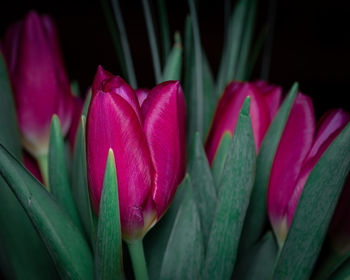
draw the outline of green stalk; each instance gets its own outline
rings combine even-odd
[[[155,32],[148,0],[142,0],[144,14],[146,22],[146,24],[149,40],[151,51],[152,57],[155,76],[156,82],[160,83],[162,79],[160,63],[159,54],[156,39]]]
[[[203,90],[202,55],[202,50],[200,40],[200,35],[197,14],[195,4],[193,0],[188,0],[189,7],[192,20],[193,35],[194,41],[195,57],[196,91],[196,96],[198,105],[197,112],[196,120],[197,124],[196,125],[196,129],[199,133],[203,140],[204,134],[203,136],[204,128],[203,119],[204,111]]]
[[[170,52],[170,42],[169,27],[167,14],[165,5],[164,0],[159,0],[157,1],[158,5],[160,24],[160,28],[162,40],[163,61],[165,66],[167,59]]]
[[[37,161],[39,166],[40,172],[42,176],[44,183],[48,191],[50,191],[49,182],[48,165],[48,154],[44,154],[37,157]]]
[[[142,239],[140,239],[130,243],[129,242],[127,243],[132,263],[134,274],[136,280],[148,280],[148,274],[146,262],[144,252]]]
[[[118,0],[112,0],[112,5],[115,18],[119,31],[121,44],[125,59],[126,67],[130,84],[133,88],[137,88],[136,76],[135,73],[129,45],[126,32],[122,15]]]

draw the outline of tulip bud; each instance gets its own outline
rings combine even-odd
[[[120,214],[123,238],[127,240],[135,240],[143,237],[146,232],[162,217],[174,197],[177,187],[184,175],[185,155],[185,107],[183,93],[179,82],[173,81],[165,82],[152,89],[142,101],[138,99],[134,90],[120,77],[111,74],[99,67],[92,86],[92,95],[87,118],[87,163],[90,194],[94,211],[98,215],[105,166],[109,148],[114,151],[118,185]]]
[[[342,110],[333,110],[325,114],[319,121],[316,130],[312,103],[310,98],[299,93],[294,104],[279,143],[271,170],[268,193],[268,212],[271,223],[280,244],[283,244],[290,226],[300,197],[308,177],[314,167],[327,148],[350,120],[350,115]]]
[[[61,53],[59,47],[57,33],[54,25],[51,19],[47,16],[40,16],[35,12],[31,11],[22,21],[16,23],[9,28],[4,39],[3,48],[9,71],[10,78],[14,93],[19,125],[23,137],[23,144],[27,151],[37,158],[47,154],[48,150],[50,123],[52,117],[55,113],[59,116],[62,126],[63,133],[66,134],[70,125],[72,114],[72,98],[69,81],[64,67]]]
[[[225,132],[229,132],[231,136],[233,134],[240,110],[246,97],[250,95],[251,101],[250,111],[257,153],[267,129],[279,107],[281,100],[281,96],[282,92],[280,87],[269,85],[264,81],[252,82],[254,83],[242,82],[231,82],[226,88],[224,93],[219,102],[206,142],[206,150],[209,162],[212,163],[221,140]]]

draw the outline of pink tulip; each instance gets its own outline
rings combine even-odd
[[[283,244],[290,226],[300,197],[305,184],[310,173],[324,152],[349,121],[350,115],[346,112],[340,109],[330,111],[321,118],[316,128],[312,102],[310,98],[300,93],[299,93],[293,106],[280,141],[273,163],[269,182],[268,197],[268,211],[270,220],[277,237],[280,244]]]
[[[123,237],[127,240],[133,240],[141,238],[163,215],[174,197],[177,187],[184,175],[185,161],[185,106],[183,93],[179,82],[175,81],[164,82],[154,87],[140,103],[134,91],[122,78],[113,75],[99,67],[92,86],[92,97],[87,118],[87,158],[88,178],[93,210],[98,214],[99,205],[107,156],[110,147],[114,151],[118,183],[120,213]]]
[[[33,11],[28,13],[24,20],[18,22],[9,27],[4,39],[3,46],[4,54],[7,64],[14,93],[19,125],[23,138],[24,147],[34,156],[39,157],[48,153],[49,134],[50,124],[53,114],[57,114],[61,122],[64,136],[69,128],[71,120],[73,107],[69,81],[63,64],[62,55],[59,46],[57,33],[53,21],[46,15],[40,16]]]
[[[206,151],[210,163],[212,163],[221,140],[225,132],[229,132],[232,136],[240,111],[246,97],[250,95],[251,101],[251,107],[250,111],[257,153],[267,129],[278,109],[280,105],[282,91],[280,87],[272,85],[268,85],[265,81],[252,82],[254,83],[242,82],[232,82],[226,87],[225,91],[218,104],[216,111],[206,143]]]

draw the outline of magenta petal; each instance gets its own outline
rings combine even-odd
[[[303,162],[309,151],[312,145],[315,131],[315,122],[312,102],[310,98],[299,93],[293,106],[284,130],[277,150],[271,170],[268,193],[268,211],[271,222],[276,232],[286,214],[287,208],[297,182],[302,166]]]
[[[142,88],[140,89],[135,90],[136,95],[140,106],[141,107],[144,101],[147,97],[149,93],[149,90],[147,89]]]
[[[93,96],[90,106],[87,121],[87,157],[88,177],[92,203],[95,213],[98,213],[99,203],[100,199],[107,156],[109,148],[112,148],[115,156],[117,172],[121,222],[124,235],[129,236],[133,235],[144,226],[143,213],[143,206],[151,192],[152,178],[152,166],[146,140],[141,126],[133,109],[121,96],[115,94],[105,93],[100,91]]]
[[[92,94],[94,94],[98,93],[99,90],[102,90],[103,81],[115,77],[111,73],[103,69],[101,65],[99,65],[92,84]]]
[[[219,144],[225,131],[230,131],[232,136],[242,106],[247,96],[251,96],[251,104],[250,111],[256,146],[256,151],[258,151],[266,131],[270,122],[269,111],[267,106],[263,97],[256,87],[248,83],[241,83],[240,85],[236,83],[231,83],[226,89],[224,94],[219,103],[211,129],[206,142],[206,149],[209,161],[212,162]]]
[[[156,207],[158,218],[162,216],[168,207],[175,194],[178,185],[182,178],[184,170],[184,160],[185,154],[184,147],[185,135],[182,130],[185,126],[183,112],[185,106],[181,88],[178,82],[169,81],[161,84],[152,89],[148,97],[142,107],[142,111],[145,115],[144,130],[150,150],[152,160],[155,171],[153,180],[152,195]]]

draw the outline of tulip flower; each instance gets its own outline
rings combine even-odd
[[[92,96],[88,112],[86,137],[87,145],[87,165],[90,194],[94,211],[98,213],[107,156],[110,148],[114,151],[118,183],[120,214],[123,238],[129,241],[140,239],[165,212],[172,200],[178,185],[184,176],[185,158],[185,106],[183,93],[179,82],[175,81],[164,82],[151,89],[148,94],[137,94],[121,77],[113,75],[99,67],[92,86]]]
[[[66,135],[70,126],[72,115],[73,106],[70,85],[63,63],[61,52],[59,46],[57,33],[53,21],[46,15],[40,16],[33,11],[28,13],[24,19],[10,26],[5,36],[3,44],[3,49],[9,72],[11,83],[13,88],[19,125],[20,130],[22,134],[23,145],[28,152],[38,159],[48,153],[50,123],[53,115],[57,114],[61,120],[63,134]]]
[[[350,115],[346,112],[340,109],[330,111],[321,118],[316,128],[312,102],[310,98],[300,93],[298,93],[279,143],[271,170],[268,191],[268,212],[271,223],[280,245],[283,244],[292,221],[297,205],[305,184],[311,171],[327,148],[350,120]]]
[[[209,162],[212,163],[221,140],[225,132],[229,132],[231,136],[233,134],[240,110],[246,97],[250,95],[251,101],[251,107],[250,111],[256,147],[256,151],[258,151],[267,129],[278,109],[280,105],[282,91],[280,87],[268,84],[262,81],[261,81],[251,83],[245,82],[231,82],[226,88],[223,95],[220,100],[206,141],[206,150]]]

